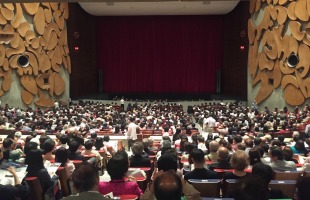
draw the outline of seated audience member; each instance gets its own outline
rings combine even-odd
[[[271,162],[269,152],[269,146],[268,144],[264,144],[260,147],[263,149],[264,153],[262,157],[261,158],[261,162],[265,164],[269,164],[267,165],[271,164]]]
[[[93,140],[89,140],[85,142],[84,147],[85,145],[85,150],[80,153],[84,156],[85,155],[94,155],[95,157],[95,159],[91,158],[87,161],[90,163],[92,163],[99,168],[101,168],[102,164],[102,158],[98,151],[96,150],[91,149],[93,148],[94,142]]]
[[[293,152],[291,148],[289,147],[285,147],[281,150],[283,151],[283,156],[285,161],[292,161],[296,164],[298,164],[298,161],[295,159],[293,159]]]
[[[53,155],[53,153],[55,146],[55,141],[51,139],[47,139],[43,144],[43,159],[46,160],[55,160],[55,155]]]
[[[69,157],[68,155],[69,160],[82,160],[84,162],[86,161],[85,158],[84,158],[79,150],[79,147],[80,145],[77,141],[73,140],[69,143]]]
[[[283,152],[280,147],[274,146],[275,147],[271,147],[270,152],[270,157],[271,161],[272,161],[270,165],[273,170],[282,171],[296,171],[296,166],[294,162],[292,161],[285,161],[283,156]]]
[[[69,148],[68,143],[69,143],[69,139],[67,135],[66,134],[62,134],[59,139],[60,143],[60,146],[59,144],[58,148],[63,147],[67,149]]]
[[[268,198],[271,199],[278,199],[285,198],[285,197],[281,190],[270,189],[269,186],[269,184],[273,177],[273,172],[272,168],[268,165],[262,163],[258,163],[254,165],[252,169],[252,175],[256,176],[261,177],[264,181],[261,187],[265,188],[268,194]]]
[[[248,154],[249,158],[250,166],[254,166],[257,163],[261,162],[261,155],[259,149],[259,147],[255,147],[253,148],[250,150],[249,150]]]
[[[211,141],[209,144],[209,149],[210,153],[209,154],[205,156],[205,159],[208,161],[216,162],[218,159],[218,154],[217,152],[219,148],[219,145],[217,141]]]
[[[232,167],[230,163],[229,162],[228,158],[229,154],[228,149],[224,147],[220,147],[218,150],[218,158],[217,162],[213,163],[210,164],[209,167],[210,170],[213,170],[217,168],[222,169],[231,169]]]
[[[99,178],[97,169],[94,166],[87,163],[84,163],[75,170],[74,171],[72,175],[73,184],[76,189],[78,193],[78,195],[74,196],[70,196],[62,198],[62,200],[86,200],[84,199],[91,200],[107,200],[110,198],[105,198],[103,195],[98,192],[98,188]]]
[[[157,200],[181,200],[182,194],[182,182],[180,178],[174,173],[170,171],[166,171],[168,172],[165,172],[153,179],[154,183],[154,184],[153,188],[155,196]]]
[[[248,164],[248,159],[246,153],[243,151],[236,151],[232,156],[230,161],[231,165],[234,170],[233,172],[225,172],[223,179],[238,179],[243,178],[248,175],[247,174],[244,170],[247,168]]]
[[[10,138],[6,138],[5,140],[4,138],[3,145],[2,143],[4,149],[3,152],[3,159],[8,160],[16,161],[20,158],[23,153],[24,152],[20,149],[16,149],[16,144],[14,140]]]
[[[68,151],[65,147],[61,147],[57,149],[55,153],[55,162],[57,162],[61,163],[61,166],[65,168],[67,176],[70,178],[75,168],[74,164],[68,159]]]
[[[193,163],[194,167],[194,168],[191,172],[187,173],[184,177],[185,180],[194,179],[214,179],[218,178],[217,173],[213,171],[209,170],[204,167],[205,162],[204,155],[203,151],[200,149],[194,149],[190,154],[189,159],[191,162],[189,163]]]
[[[156,153],[149,148],[149,139],[148,138],[144,138],[142,142],[143,142],[144,150],[145,153],[149,155],[156,155]]]
[[[305,147],[304,141],[299,139],[298,142],[297,140],[294,146],[290,146],[291,150],[292,148],[293,154],[304,154],[302,155],[306,156],[308,152],[307,151]]]
[[[248,156],[249,151],[252,149],[254,144],[252,139],[248,138],[244,140],[244,142],[246,146],[245,152]]]
[[[160,152],[159,150],[156,155],[157,161],[159,159],[161,155],[163,155],[166,150],[171,149],[171,142],[167,140],[164,140],[162,145],[162,149],[161,147]]]
[[[193,149],[197,148],[197,145],[193,143],[188,143],[185,147],[185,151],[182,156],[181,159],[183,161],[187,161],[189,158],[189,156]]]
[[[26,170],[27,172],[26,177],[38,177],[38,178],[40,181],[42,187],[43,193],[47,192],[50,188],[54,186],[54,182],[51,178],[46,168],[44,167],[42,154],[41,150],[37,149],[33,149],[28,152],[27,153],[25,160],[25,164],[27,164],[28,165]]]
[[[4,184],[0,183],[0,196],[2,200],[14,200],[18,198],[19,199],[26,199],[27,195],[28,195],[29,189],[26,184],[21,184],[20,180],[19,180],[18,176],[14,167],[11,166],[6,169],[13,177],[14,179],[14,184],[8,184],[2,185]],[[1,151],[0,155],[0,159],[3,156]]]
[[[302,177],[298,180],[297,185],[297,196],[296,200],[308,200],[310,196],[310,189],[309,191],[310,185],[310,177]]]
[[[136,181],[126,181],[125,178],[124,178],[128,170],[129,163],[128,156],[125,156],[125,154],[121,152],[117,152],[109,161],[107,165],[107,171],[110,176],[111,180],[110,182],[100,182],[99,185],[99,192],[104,195],[113,192],[114,197],[115,195],[134,194],[139,196],[143,193],[142,191],[139,187]]]
[[[197,140],[198,142],[197,148],[200,149],[205,153],[207,153],[207,149],[205,145],[205,141],[203,136],[198,136]]]
[[[17,145],[20,145],[22,148],[25,144],[25,141],[21,139],[22,133],[20,131],[16,131],[18,132],[15,132],[14,137],[14,139]]]
[[[97,137],[95,141],[95,142],[94,146],[97,151],[101,150],[104,146],[103,142],[103,138],[101,137]],[[108,151],[106,149],[103,150]]]
[[[148,156],[143,150],[143,146],[142,142],[135,142],[132,147],[132,151],[133,155],[130,159],[130,167],[151,167],[151,162]]]
[[[177,160],[174,155],[168,154],[163,154],[159,159],[157,163],[158,169],[154,170],[153,176],[153,180],[164,172],[170,171],[176,173],[178,167]],[[182,184],[182,191],[186,199],[187,200],[199,200],[201,199],[200,194],[194,187],[179,176],[181,178]],[[149,184],[149,186],[145,192],[140,198],[140,200],[153,200],[154,198],[154,190],[151,188],[154,188],[154,181]]]

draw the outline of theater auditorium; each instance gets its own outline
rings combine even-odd
[[[154,200],[197,200],[226,199],[249,200],[285,199],[306,200],[310,198],[310,109],[309,105],[310,27],[310,3],[306,0],[94,0],[67,1],[13,0],[1,0],[0,6],[0,199],[50,200],[93,199]]]

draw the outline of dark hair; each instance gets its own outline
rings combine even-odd
[[[234,191],[235,195],[235,200],[268,200],[269,198],[269,192],[268,188],[261,186],[264,184],[264,180],[261,177],[249,175],[241,179],[239,179],[239,180]]]
[[[91,133],[90,135],[91,139],[96,139],[97,137],[97,133],[93,132],[95,133]]]
[[[14,142],[14,140],[10,138],[5,138],[3,142],[3,147],[5,148],[9,148]]]
[[[269,182],[272,180],[273,176],[273,172],[272,168],[268,165],[262,163],[259,163],[255,164],[252,168],[252,173],[253,175],[258,176],[264,179],[265,181],[265,183],[268,187]]]
[[[249,151],[249,157],[250,165],[252,166],[256,164],[257,163],[261,162],[261,156],[260,152],[258,148],[254,148],[250,150]]]
[[[31,141],[32,138],[33,140],[33,136],[29,135],[28,135],[25,140],[25,144],[26,144]]]
[[[85,142],[84,146],[86,150],[91,150],[94,145],[94,141],[93,140],[89,140]]]
[[[298,180],[297,185],[297,194],[298,200],[308,200],[310,195],[310,189],[309,191],[310,185],[310,177],[302,177]]]
[[[61,144],[67,144],[69,141],[68,136],[64,134],[62,136],[61,134],[59,141],[60,139]]]
[[[80,144],[75,140],[72,140],[69,144],[69,150],[71,153],[75,153],[78,149]]]
[[[255,139],[254,137],[254,145],[256,146],[260,145],[261,141],[262,141],[260,137],[256,137]]]
[[[126,152],[125,151],[121,151],[119,152],[118,152],[111,158],[107,164],[107,171],[110,176],[112,180],[118,179],[122,179],[128,170],[129,161],[128,160],[128,156]],[[127,156],[124,155],[126,154]]]
[[[205,159],[204,158],[204,152],[200,149],[193,149],[190,154],[189,157],[189,161],[192,162],[192,158],[195,162],[200,163],[204,163]]]
[[[100,150],[100,148],[104,146],[103,142],[103,138],[101,137],[97,137],[95,141],[94,147],[95,145],[96,150]]]
[[[85,192],[90,190],[97,185],[98,185],[99,179],[98,171],[93,165],[86,163],[84,163],[81,165],[76,169],[74,171],[72,175],[72,177],[73,183],[78,192]]]
[[[157,165],[159,171],[161,170],[166,171],[170,170],[174,170],[176,171],[178,167],[177,160],[173,155],[169,154],[164,154],[163,156],[162,154],[158,160]]]
[[[38,149],[31,149],[27,154],[25,160],[25,164],[29,165],[28,166],[26,172],[37,170],[44,169],[43,159],[42,155],[42,151]]]
[[[43,146],[42,146],[44,151],[43,153],[45,154],[50,152],[54,150],[55,146],[55,141],[51,139],[48,139],[44,141]]]
[[[46,135],[41,135],[39,139],[40,143],[40,148],[43,149],[43,145],[46,140],[49,139],[50,139],[50,137]]]
[[[109,142],[110,138],[108,135],[106,135],[103,137],[103,141],[108,142]]]
[[[270,150],[272,157],[276,157],[275,156],[279,159],[277,160],[283,160],[284,158],[283,157],[283,153],[281,149],[281,148],[278,147],[278,146],[274,146],[270,148]]]
[[[233,138],[235,142],[235,143],[239,143],[242,142],[242,137],[237,135],[238,136],[236,136]]]
[[[166,199],[173,200],[180,200],[182,195],[182,184],[181,179],[174,173],[169,171],[164,173],[155,179],[154,184],[154,190],[155,196],[157,200],[168,200]]]
[[[55,162],[57,162],[61,163],[61,166],[65,166],[66,163],[68,159],[68,150],[66,148],[62,147],[60,147],[60,148],[56,150],[55,155]]]
[[[38,149],[38,144],[35,142],[29,142],[25,144],[24,149],[24,153],[27,155],[28,152],[33,149]]]

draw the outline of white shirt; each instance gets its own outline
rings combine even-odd
[[[136,131],[137,125],[135,123],[131,122],[128,126],[128,132],[127,134],[129,139],[135,140],[137,139],[137,135]]]

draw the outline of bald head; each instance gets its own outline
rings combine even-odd
[[[181,179],[177,176],[175,172],[170,171],[166,171],[168,172],[165,172],[161,175],[155,179],[154,184],[154,188],[155,196],[157,200],[168,200],[166,199],[173,200],[180,200],[182,195],[182,184]]]
[[[219,159],[222,159],[223,160],[228,158],[229,153],[227,148],[225,147],[220,147],[218,150],[218,155]]]

